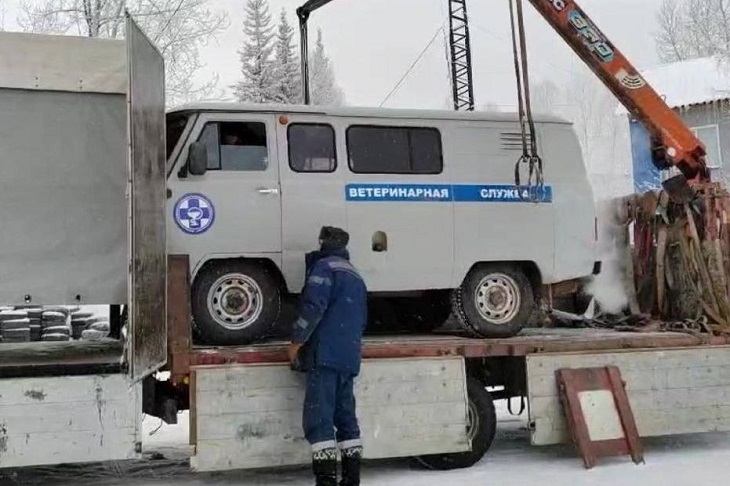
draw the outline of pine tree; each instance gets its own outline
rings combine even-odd
[[[276,102],[274,87],[276,74],[275,65],[272,59],[272,51],[273,29],[267,0],[247,0],[245,8],[245,18],[243,30],[246,37],[243,49],[239,51],[243,79],[233,86],[234,94],[240,102],[260,103]]]
[[[336,81],[330,60],[326,54],[321,31],[319,29],[315,49],[310,62],[310,76],[311,100],[313,105],[336,106],[340,106],[344,104],[344,94],[341,88],[337,85]]]
[[[285,9],[282,9],[275,42],[275,50],[276,78],[274,87],[276,102],[287,104],[294,104],[301,103],[301,75],[298,55],[296,54],[295,47],[293,43],[294,31],[287,19]]]

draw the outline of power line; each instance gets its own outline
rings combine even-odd
[[[390,91],[383,101],[380,103],[379,107],[381,107],[389,100],[391,96],[397,92],[400,87],[420,61],[436,40],[438,37],[439,33],[441,33],[444,27],[443,23],[436,31],[431,39],[396,84],[394,88]]]

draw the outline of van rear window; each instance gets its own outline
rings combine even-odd
[[[369,126],[350,126],[347,131],[347,140],[349,165],[352,172],[366,174],[438,174],[442,172],[443,166],[442,146],[440,132],[434,128]]]

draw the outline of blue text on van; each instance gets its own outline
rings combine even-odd
[[[435,184],[349,184],[345,186],[346,200],[356,202],[500,202],[539,202],[548,203],[552,202],[552,186],[526,188],[519,189],[513,185],[473,185],[457,184],[453,185]]]

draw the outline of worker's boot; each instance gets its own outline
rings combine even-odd
[[[337,486],[337,452],[335,448],[330,448],[319,451],[313,452],[313,460],[312,464],[314,476],[316,481],[315,486]]]
[[[360,468],[362,453],[362,447],[358,446],[345,449],[341,451],[342,471],[342,478],[339,486],[360,486]]]

